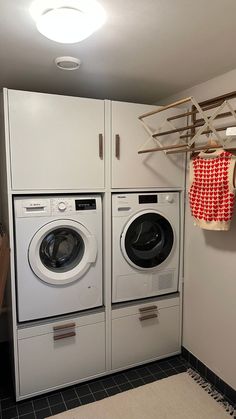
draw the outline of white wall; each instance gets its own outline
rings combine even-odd
[[[5,312],[1,311],[1,307],[0,310],[0,343],[8,340],[7,331],[8,327],[7,320],[7,316]],[[4,227],[6,227],[4,223],[3,210],[3,206],[2,195],[4,188],[3,184],[4,180],[3,171],[5,171],[5,166],[4,168],[1,162],[0,173],[0,222],[3,223]],[[0,153],[3,153],[2,148],[4,133],[3,115],[2,96],[2,92],[0,92],[0,149]]]
[[[184,312],[183,345],[232,387],[236,389],[236,208],[230,232],[218,232],[202,230],[194,226],[188,209],[187,211],[186,224],[185,278],[184,291]],[[236,69],[167,98],[161,103],[170,103],[177,99],[189,96],[193,96],[200,101],[236,90]]]

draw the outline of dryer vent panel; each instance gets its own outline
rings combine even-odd
[[[174,285],[173,280],[174,282],[174,273],[172,272],[168,272],[166,273],[155,275],[153,275],[152,282],[152,291],[156,291],[168,289],[172,289]]]

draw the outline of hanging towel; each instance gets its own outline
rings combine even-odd
[[[194,224],[204,229],[211,230],[229,230],[233,212],[235,192],[234,181],[234,174],[236,157],[229,152],[222,150],[217,150],[211,153],[202,152],[190,162],[190,178],[189,199],[191,212],[194,219]]]

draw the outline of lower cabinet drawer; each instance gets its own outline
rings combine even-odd
[[[158,357],[167,355],[176,352],[180,350],[180,317],[179,306],[162,307],[152,312],[144,312],[132,314],[119,317],[115,315],[112,321],[112,369],[130,366],[141,362],[148,361]]]
[[[93,324],[89,324],[77,327],[66,328],[54,327],[54,332],[36,335],[18,339],[19,353],[19,367],[20,389],[20,396],[23,396],[52,389],[57,386],[61,386],[72,383],[84,378],[90,377],[105,371],[105,326],[104,322],[100,322]]]

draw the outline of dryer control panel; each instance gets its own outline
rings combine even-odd
[[[114,194],[112,198],[113,200],[113,205],[112,207],[113,215],[122,216],[127,216],[128,213],[132,213],[134,211],[138,211],[147,209],[152,208],[158,210],[162,210],[163,207],[179,207],[179,192],[154,192],[144,193],[140,193]]]

